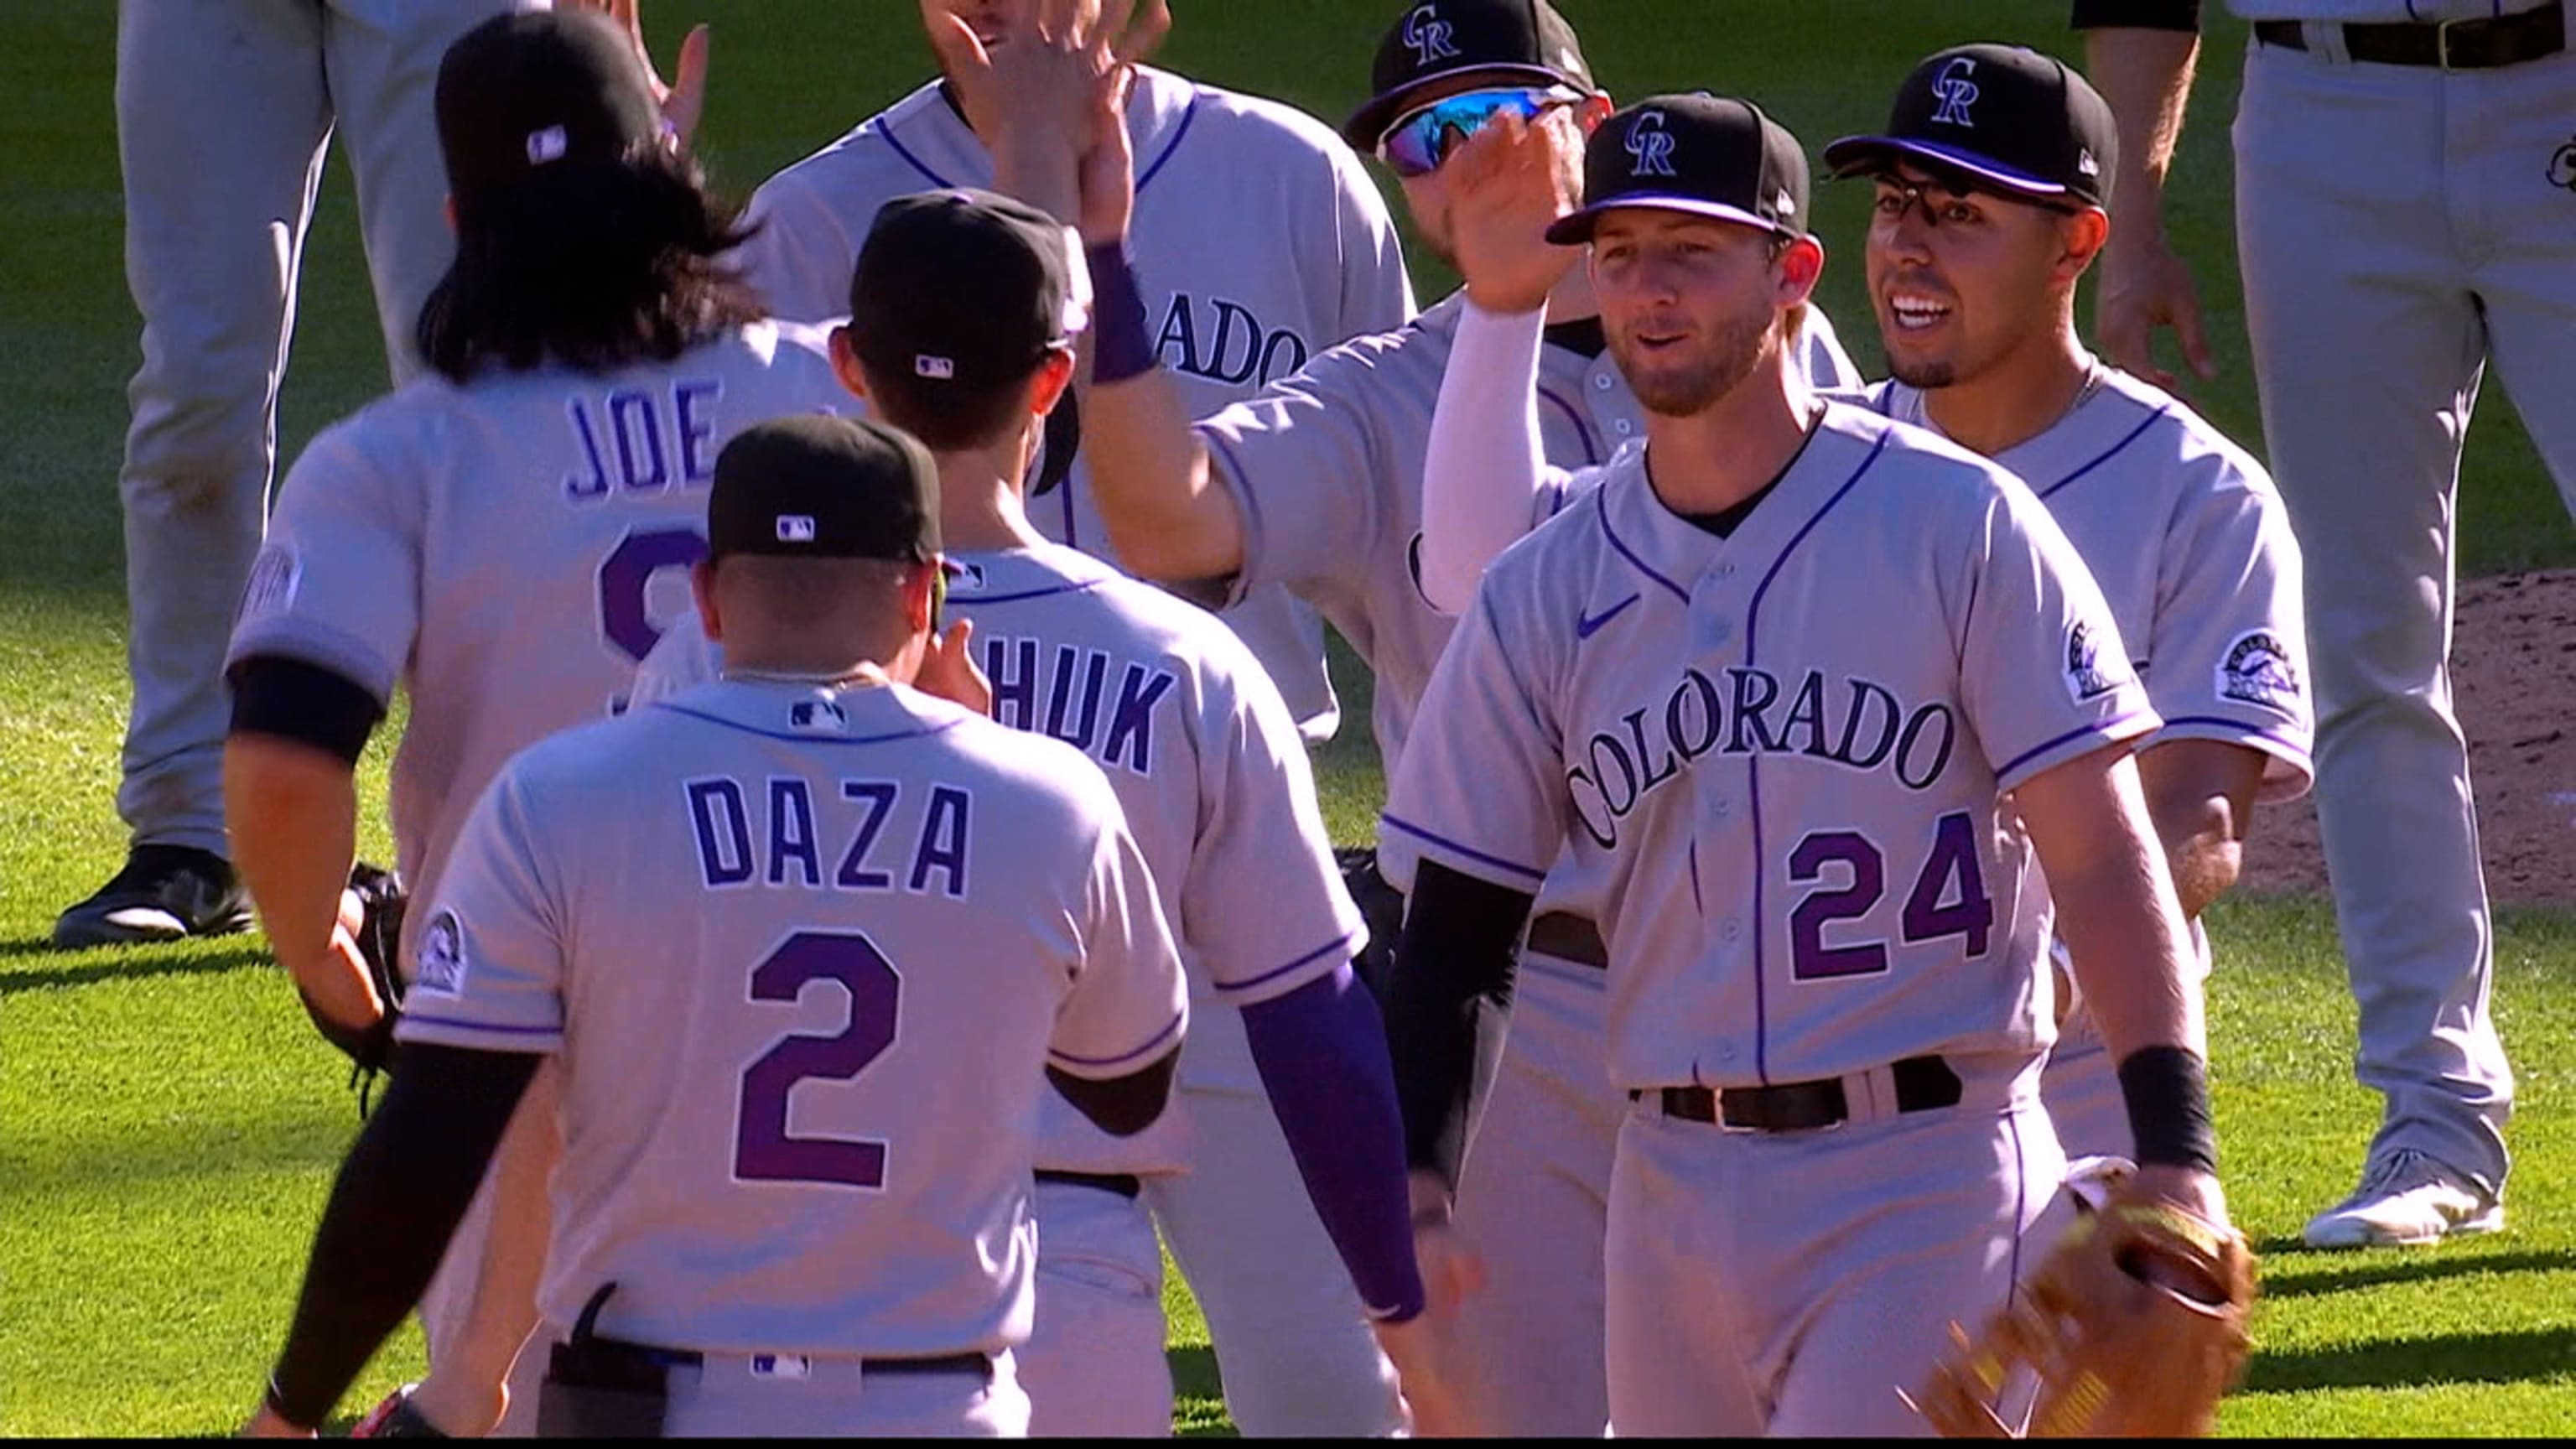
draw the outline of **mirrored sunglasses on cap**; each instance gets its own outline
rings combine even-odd
[[[1387,130],[1379,144],[1378,155],[1399,177],[1418,177],[1434,173],[1462,143],[1503,112],[1510,112],[1530,121],[1557,107],[1575,104],[1582,99],[1581,93],[1562,85],[1481,89],[1450,96],[1406,113]]]

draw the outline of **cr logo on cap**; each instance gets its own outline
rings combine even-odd
[[[1422,3],[1409,13],[1401,33],[1401,41],[1415,51],[1417,65],[1427,67],[1440,61],[1460,58],[1453,42],[1453,26],[1438,17],[1436,5]]]
[[[1676,140],[1666,129],[1666,115],[1659,110],[1648,110],[1640,114],[1632,125],[1623,145],[1633,160],[1632,177],[1658,176],[1678,179],[1672,161]]]
[[[1975,58],[1958,55],[1945,64],[1933,83],[1932,90],[1940,102],[1930,121],[1974,129],[1969,109],[1980,96],[1979,88],[1966,77],[1977,68]]]

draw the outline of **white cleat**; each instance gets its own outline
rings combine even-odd
[[[2501,1204],[2423,1153],[2408,1148],[2372,1164],[2352,1197],[2308,1222],[2302,1238],[2312,1249],[2429,1245],[2450,1237],[2498,1232],[2504,1226]]]

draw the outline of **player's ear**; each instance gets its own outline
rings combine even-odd
[[[1588,137],[1615,112],[1615,103],[1605,91],[1587,97],[1576,105],[1574,113],[1580,133]]]
[[[1785,307],[1807,302],[1820,278],[1825,259],[1823,243],[1811,235],[1801,235],[1791,240],[1775,260],[1775,304]]]
[[[2070,285],[2091,265],[2107,243],[2111,223],[2106,211],[2096,207],[2086,207],[2061,218],[2058,228],[2061,250],[2057,265],[2063,281]]]
[[[834,327],[829,336],[829,352],[835,375],[845,389],[854,396],[864,399],[869,396],[864,372],[851,340],[848,325]]]
[[[692,565],[690,572],[691,593],[699,615],[702,631],[710,641],[722,643],[722,620],[714,586],[716,564],[710,559],[702,558]]]
[[[903,592],[907,630],[910,635],[921,635],[931,632],[936,628],[937,594],[941,592],[940,564],[935,561],[909,568],[904,576]]]
[[[1070,348],[1058,348],[1048,353],[1032,379],[1028,410],[1034,417],[1050,416],[1072,381],[1075,370],[1075,355]]]
[[[457,227],[457,208],[454,196],[451,192],[443,198],[443,214],[448,229],[453,233]]]

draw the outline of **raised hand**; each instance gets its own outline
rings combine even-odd
[[[704,109],[711,30],[703,23],[692,28],[684,39],[679,56],[676,83],[666,83],[656,68],[645,41],[640,14],[640,0],[556,0],[558,10],[588,10],[605,15],[626,30],[662,115],[684,149],[692,146]]]
[[[1572,128],[1543,120],[1533,123],[1506,111],[1469,138],[1444,164],[1441,177],[1451,189],[1451,239],[1470,300],[1496,314],[1537,311],[1580,256],[1580,249],[1554,245],[1545,239],[1547,227],[1580,205],[1570,179],[1580,168],[1568,165],[1567,148],[1581,149]]]
[[[969,646],[974,628],[970,620],[959,619],[943,634],[934,630],[928,637],[922,663],[912,683],[915,688],[989,717],[994,697],[989,681],[975,663]]]

